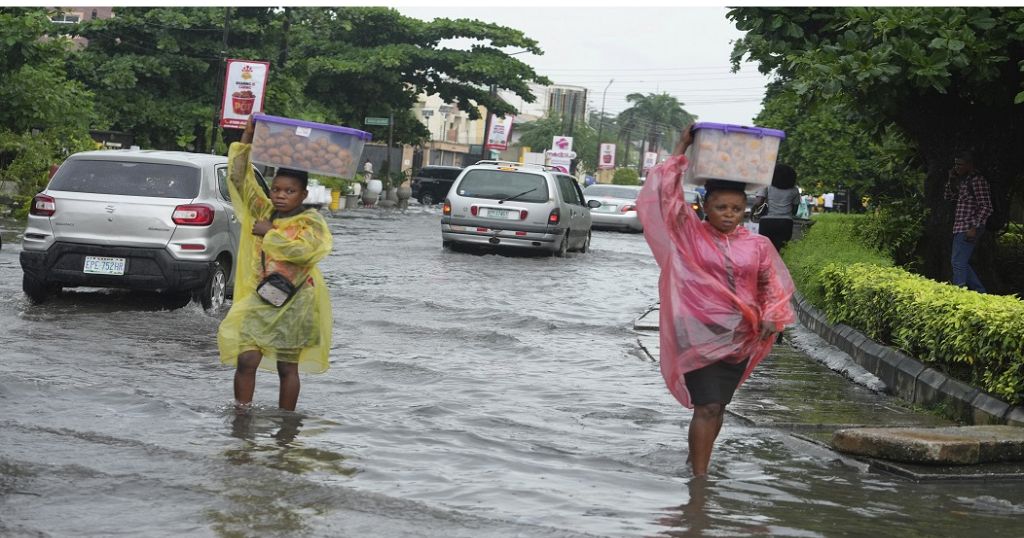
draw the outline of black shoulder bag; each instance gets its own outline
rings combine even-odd
[[[297,287],[283,275],[275,272],[266,276],[256,287],[256,293],[266,302],[276,307],[280,307],[287,303],[301,288],[302,282]],[[266,255],[261,250],[261,262],[264,273],[266,270]]]

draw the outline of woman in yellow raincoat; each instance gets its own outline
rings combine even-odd
[[[295,410],[300,388],[299,371],[317,373],[326,372],[331,341],[332,315],[329,297],[323,277],[316,264],[332,250],[332,237],[325,220],[317,211],[303,208],[302,203],[307,194],[307,176],[305,172],[280,169],[272,181],[269,198],[256,181],[250,159],[253,124],[251,118],[240,143],[232,144],[229,151],[229,188],[243,233],[239,245],[233,304],[218,330],[218,344],[222,363],[235,366],[234,391],[236,406],[245,407],[252,403],[257,367],[277,371],[280,379],[279,407],[288,410]],[[299,289],[282,305],[276,307],[256,293],[257,286],[271,273],[278,273]]]

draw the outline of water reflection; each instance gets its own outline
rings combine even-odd
[[[250,409],[244,412],[235,412],[231,418],[230,436],[244,441],[241,447],[228,449],[224,453],[229,462],[237,464],[256,464],[298,475],[314,472],[325,473],[350,477],[357,473],[357,469],[344,464],[348,457],[340,453],[313,447],[306,446],[302,439],[302,429],[305,418],[302,414],[284,411],[269,412]]]

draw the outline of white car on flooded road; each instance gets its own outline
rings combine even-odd
[[[595,200],[600,202],[600,206],[591,210],[592,228],[597,229],[605,229],[640,232],[644,229],[637,215],[636,199],[642,187],[638,186],[606,184],[594,184],[585,188],[583,193],[588,201]]]
[[[44,191],[33,198],[19,261],[23,271],[22,290],[33,303],[40,303],[63,288],[83,286],[158,291],[184,303],[191,299],[208,309],[217,309],[230,293],[240,231],[227,188],[227,157],[174,151],[133,150],[107,150],[75,153],[60,166]],[[262,175],[256,172],[257,180],[262,183]]]

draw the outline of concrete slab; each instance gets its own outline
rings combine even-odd
[[[1009,410],[1005,416],[1005,419],[1008,425],[1019,427],[1024,427],[1024,407],[1016,406]]]
[[[902,359],[894,366],[892,390],[894,394],[908,401],[913,401],[915,393],[917,379],[925,369],[924,365],[917,361],[896,352],[896,355]]]
[[[948,380],[947,376],[937,370],[928,368],[920,373],[916,380],[914,394],[913,403],[925,406],[934,406],[941,402],[943,396],[940,390],[941,386]]]
[[[929,464],[965,465],[994,462],[1013,462],[1024,461],[1024,429],[1010,426],[961,426],[938,428],[871,428],[836,430],[831,443],[836,450],[846,453],[893,461]]]
[[[1004,418],[1011,408],[1009,404],[980,391],[971,402],[972,410],[972,424],[979,425],[989,425],[1002,424],[1006,421]]]

